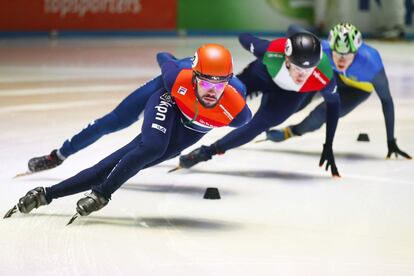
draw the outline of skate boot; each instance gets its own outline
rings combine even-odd
[[[30,172],[37,172],[54,168],[61,164],[64,160],[64,157],[60,155],[56,149],[55,149],[48,155],[37,157],[30,159],[28,163],[28,167]]]
[[[270,140],[276,142],[280,142],[288,139],[294,136],[295,136],[290,127],[286,127],[280,130],[279,129],[269,130],[266,131],[266,136],[267,140]]]
[[[49,203],[46,198],[46,194],[44,188],[42,187],[37,187],[37,188],[30,190],[24,197],[20,198],[18,204],[17,202],[17,207],[21,213],[25,213],[25,214],[30,212],[34,209],[44,205],[48,205]]]
[[[78,214],[82,216],[86,216],[95,211],[99,210],[105,206],[107,205],[109,200],[105,198],[101,195],[93,191],[92,192],[88,194],[77,202],[77,207],[76,209]]]
[[[190,168],[200,162],[209,160],[213,157],[207,146],[200,146],[202,147],[196,149],[192,151],[188,154],[180,156],[179,161],[179,166],[182,168]]]

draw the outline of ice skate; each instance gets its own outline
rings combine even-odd
[[[296,135],[293,134],[291,127],[286,127],[282,129],[278,129],[270,130],[266,131],[266,140],[270,140],[274,142],[281,142],[286,140]]]
[[[71,218],[67,225],[71,224],[79,215],[82,216],[86,216],[93,212],[101,209],[108,204],[109,200],[104,197],[96,192],[92,191],[92,192],[88,194],[83,198],[78,201],[76,209],[77,213]]]
[[[22,173],[18,173],[12,178],[18,178],[24,176],[30,175],[36,172],[32,172],[28,170],[28,171]]]
[[[7,218],[12,216],[17,210],[17,209],[22,213],[29,213],[34,209],[39,207],[43,205],[47,205],[48,204],[45,191],[43,187],[37,187],[37,188],[30,190],[24,197],[20,198],[18,203],[11,209],[5,214],[4,218]]]
[[[95,211],[99,210],[105,206],[106,206],[109,201],[109,200],[104,197],[96,192],[92,191],[92,192],[88,194],[77,202],[77,207],[76,209],[78,213],[82,216],[86,216]]]
[[[64,157],[60,154],[59,155],[58,150],[55,149],[48,155],[37,157],[35,157],[29,160],[28,165],[29,173],[39,172],[42,171],[54,168],[60,165],[64,161]]]

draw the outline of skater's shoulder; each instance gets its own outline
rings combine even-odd
[[[365,43],[362,43],[361,47],[359,48],[357,53],[355,57],[355,63],[360,63],[374,68],[370,68],[372,69],[379,69],[383,67],[381,56],[378,50],[375,48]]]

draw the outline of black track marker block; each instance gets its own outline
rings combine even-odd
[[[204,195],[204,199],[221,199],[220,194],[218,189],[214,187],[211,187],[207,188]]]
[[[360,133],[358,136],[357,141],[364,142],[369,142],[370,140],[368,134],[364,133]]]

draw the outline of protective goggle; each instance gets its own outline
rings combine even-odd
[[[334,53],[340,57],[340,58],[344,58],[345,59],[353,57],[356,54],[351,52],[345,53],[341,53],[337,51],[333,51],[333,53]]]
[[[206,90],[210,90],[214,88],[214,89],[219,91],[224,90],[224,89],[228,83],[228,81],[227,80],[218,82],[213,82],[205,79],[199,78],[197,75],[196,79],[198,84],[202,89]]]
[[[293,69],[298,72],[310,73],[311,72],[316,68],[316,66],[308,68],[303,68],[294,64],[291,61],[290,65],[292,68]]]

